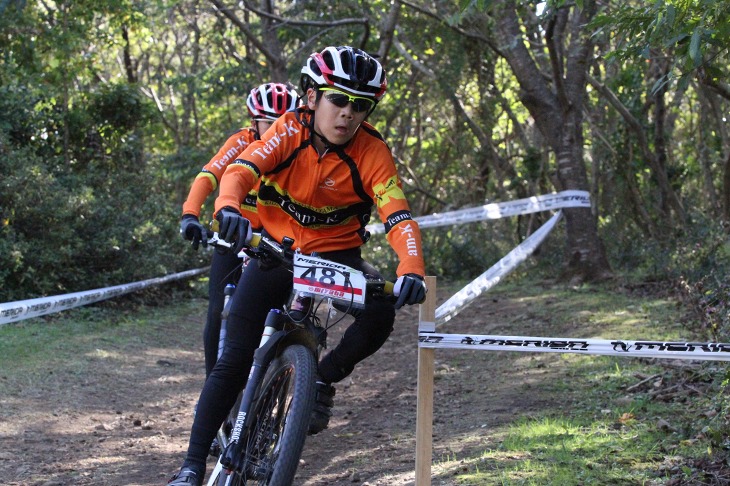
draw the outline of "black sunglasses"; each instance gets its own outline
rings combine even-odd
[[[370,111],[375,105],[375,101],[369,98],[349,95],[333,88],[321,88],[318,90],[324,92],[324,97],[331,103],[340,108],[345,107],[348,103],[352,103],[353,111],[360,113]]]

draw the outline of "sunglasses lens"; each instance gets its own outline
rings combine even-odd
[[[354,112],[365,112],[372,108],[374,102],[366,98],[356,97],[350,97],[347,95],[340,93],[335,93],[331,92],[325,94],[326,99],[337,107],[342,108],[346,106],[351,100]]]
[[[361,98],[360,98],[353,100],[353,108],[355,112],[364,112],[370,109],[373,103],[369,100]]]
[[[325,95],[326,99],[336,106],[341,108],[346,106],[348,104],[349,100],[347,96],[343,94],[329,93]]]

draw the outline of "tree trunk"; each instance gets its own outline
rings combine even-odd
[[[505,48],[501,52],[511,67],[521,87],[521,100],[535,120],[536,125],[556,155],[556,181],[559,190],[575,189],[590,191],[583,154],[583,123],[582,110],[585,93],[588,64],[593,47],[590,37],[581,32],[582,27],[590,20],[595,3],[587,0],[583,11],[568,17],[569,9],[560,9],[555,12],[546,31],[545,41],[551,55],[551,72],[546,75],[542,73],[527,49],[518,20],[517,7],[514,1],[508,1],[499,15],[498,25]],[[602,280],[612,275],[603,244],[598,234],[596,218],[588,208],[564,209],[566,224],[566,246],[565,267],[562,277],[577,283]],[[564,35],[563,29],[570,29],[569,35]]]
[[[726,222],[730,222],[730,152],[724,164],[723,171],[723,207],[724,217]]]

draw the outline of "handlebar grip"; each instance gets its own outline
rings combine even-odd
[[[218,233],[219,227],[219,222],[213,218],[210,223],[207,231],[207,235],[210,242],[213,246],[230,247],[231,245],[224,240],[219,237]],[[258,232],[253,232],[251,239],[245,246],[249,248],[254,248],[258,246],[261,240],[262,235]]]
[[[245,246],[252,247],[258,247],[262,237],[262,234],[257,232],[253,232],[252,235],[251,239],[247,245]]]
[[[393,295],[394,291],[394,282],[388,281],[386,281],[384,285],[384,292],[389,295]]]

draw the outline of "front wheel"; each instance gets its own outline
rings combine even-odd
[[[307,434],[315,397],[316,363],[312,352],[304,346],[295,344],[287,347],[270,365],[252,409],[253,422],[246,440],[246,457],[243,470],[245,477],[250,480],[244,483],[273,486],[290,486],[293,481]]]

